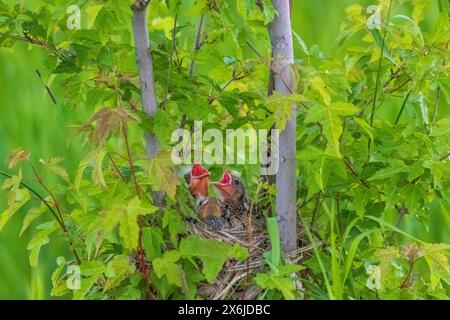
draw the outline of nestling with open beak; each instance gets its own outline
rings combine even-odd
[[[221,204],[217,198],[213,197],[209,197],[208,189],[210,173],[199,164],[194,164],[190,171],[184,175],[185,179],[189,186],[189,190],[197,202],[196,207],[196,211],[200,219],[206,223],[210,228],[215,230],[229,227],[228,221],[224,216]]]
[[[217,182],[210,183],[219,191],[222,198],[223,198],[222,207],[224,214],[230,222],[232,227],[242,228],[246,228],[248,221],[248,214],[251,209],[251,201],[246,197],[245,188],[241,180],[237,177],[233,175],[227,170],[225,170],[221,179]]]

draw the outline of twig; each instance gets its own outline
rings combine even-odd
[[[215,95],[209,98],[209,104],[212,104],[223,92],[229,85],[235,81],[237,81],[243,79],[249,75],[251,73],[246,72],[240,73],[237,75],[233,73],[232,78],[225,83],[216,93]]]
[[[315,221],[316,215],[318,208],[321,195],[321,192],[319,192],[317,197],[316,201],[312,215],[310,226],[310,229],[314,228],[313,227],[313,225]]]
[[[291,95],[294,92],[292,88],[287,84],[287,82],[282,75],[281,71],[275,68],[271,62],[270,61],[269,69],[273,71],[273,73],[277,75],[280,79],[283,84],[283,85],[288,91]],[[268,60],[270,59],[265,58],[261,55],[253,44],[251,44],[247,39],[246,43],[259,58]]]
[[[448,158],[450,157],[450,152],[448,152],[448,153],[440,158],[439,157],[439,161],[443,161]]]
[[[110,152],[107,152],[107,154],[114,168],[119,175],[122,180],[122,181],[126,182],[126,179],[125,178],[119,169],[117,165],[112,157]]]
[[[366,188],[370,189],[371,186],[365,181],[361,178],[360,178],[358,174],[354,169],[350,162],[344,156],[343,160],[347,168],[350,172],[353,175],[358,179],[360,183],[364,185]]]
[[[399,123],[398,122],[403,112],[409,97],[411,93],[411,91],[409,91],[406,96],[403,102],[400,110],[396,118],[394,123],[395,125]]]
[[[176,14],[175,13],[172,35],[172,45],[171,52],[169,58],[168,76],[167,78],[166,89],[163,101],[162,102],[160,107],[165,108],[167,101],[170,85],[171,79],[173,60],[173,56],[174,52],[176,49],[176,37],[177,19],[178,15]]]
[[[385,46],[385,42],[387,34],[387,24],[386,27],[382,41],[381,50],[378,66],[376,79],[374,95],[372,106],[372,109],[370,117],[370,126],[373,127],[373,125],[375,110],[379,85],[379,81],[381,74],[381,66],[383,58],[384,50]],[[389,19],[392,4],[392,0],[390,0],[387,16],[386,22],[386,24]],[[368,144],[369,154],[370,152],[371,140],[369,139]]]
[[[195,40],[193,48],[193,52],[196,52],[201,48],[202,44],[201,37],[205,20],[205,15],[202,15],[200,19],[199,26],[198,26]],[[189,75],[192,76],[194,72],[195,63],[194,60],[191,60],[189,67]]]
[[[141,193],[140,188],[137,181],[134,169],[134,162],[131,153],[129,145],[128,136],[128,131],[127,126],[125,122],[123,122],[122,125],[124,139],[128,157],[128,161],[130,166],[130,170],[133,182],[136,190],[136,194],[139,199],[141,198]]]
[[[437,116],[438,112],[438,108],[440,95],[440,87],[437,88],[437,89],[435,101],[434,108],[433,118],[432,122],[435,123]]]
[[[412,272],[414,266],[417,260],[415,260],[410,263],[410,267],[407,274],[402,282],[402,284],[400,286],[401,289],[405,288],[408,280],[410,279]]]
[[[55,106],[56,104],[57,106],[57,102],[55,97],[50,89],[45,83],[42,78],[41,74],[37,68],[36,70],[35,70],[38,76],[41,81],[42,84],[46,90],[51,99]]]
[[[68,60],[68,58],[74,58],[75,54],[74,53],[64,49],[56,47],[43,41],[35,39],[29,36],[27,32],[23,31],[24,36],[22,36],[14,34],[9,34],[0,32],[0,36],[3,36],[16,40],[29,43],[43,48],[49,50],[52,54],[56,55],[65,60]]]
[[[391,94],[399,90],[405,86],[405,85],[411,81],[411,78],[409,78],[401,84],[395,88],[391,89],[393,90],[388,91],[389,94]]]

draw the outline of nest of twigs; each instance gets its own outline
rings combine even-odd
[[[234,299],[251,300],[257,298],[261,291],[250,279],[257,273],[269,271],[267,264],[264,260],[263,255],[264,252],[271,250],[271,246],[266,226],[264,225],[256,225],[246,230],[236,228],[216,231],[208,228],[204,223],[192,222],[190,225],[190,233],[197,234],[206,239],[215,239],[230,244],[238,244],[248,249],[249,255],[247,260],[242,262],[230,259],[226,261],[222,270],[213,284],[205,282],[200,284],[198,293],[200,297],[210,300]],[[298,232],[299,240],[299,245],[298,249],[289,253],[284,256],[285,261],[295,264],[298,264],[310,257],[313,248],[308,242],[303,228],[299,228]]]

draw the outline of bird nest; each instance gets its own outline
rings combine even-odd
[[[238,244],[247,249],[249,253],[248,259],[242,262],[232,259],[226,261],[222,270],[219,274],[214,283],[201,282],[199,287],[198,294],[202,298],[210,300],[236,299],[249,300],[256,299],[261,292],[261,290],[249,281],[255,273],[267,272],[267,265],[263,257],[264,252],[271,250],[271,246],[267,230],[264,226],[257,226],[250,231],[236,228],[223,230],[212,230],[202,223],[194,222],[189,223],[191,233],[196,234],[206,239],[213,239],[221,241],[228,244]],[[285,255],[284,258],[287,263],[298,264],[310,258],[313,247],[308,242],[303,228],[299,228],[298,232],[299,240],[299,248]]]

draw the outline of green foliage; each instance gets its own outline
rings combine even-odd
[[[197,258],[201,260],[203,265],[202,271],[208,282],[212,282],[216,277],[222,268],[224,263],[228,259],[233,258],[242,261],[246,259],[248,255],[246,250],[237,244],[231,246],[223,243],[217,240],[209,239],[202,239],[197,235],[192,235],[182,240],[180,244],[180,251],[183,257],[188,258]]]
[[[213,283],[228,259],[245,260],[249,255],[243,247],[190,235],[185,217],[192,216],[192,200],[170,160],[170,135],[185,114],[187,129],[197,120],[202,120],[204,128],[284,128],[291,116],[292,105],[297,105],[298,204],[304,229],[314,252],[302,265],[292,264],[282,256],[275,217],[269,217],[267,225],[272,247],[264,256],[268,267],[249,281],[264,290],[260,298],[353,299],[387,298],[448,299],[450,274],[448,262],[450,225],[448,211],[450,200],[449,131],[450,127],[448,65],[448,5],[441,1],[439,17],[429,27],[424,23],[433,6],[430,1],[403,1],[407,6],[394,4],[390,17],[386,17],[388,1],[380,1],[384,22],[380,30],[367,30],[365,8],[357,4],[350,6],[334,47],[326,54],[316,46],[307,46],[297,33],[293,34],[302,53],[291,68],[298,78],[298,90],[288,97],[276,92],[267,99],[270,47],[266,27],[276,14],[270,1],[263,1],[263,11],[252,1],[152,1],[149,13],[150,34],[158,100],[161,107],[153,119],[140,112],[140,95],[130,23],[132,14],[126,1],[89,1],[81,5],[83,25],[81,30],[68,30],[62,18],[67,6],[60,1],[45,0],[36,5],[0,3],[0,46],[14,50],[19,40],[41,48],[46,54],[41,71],[44,79],[49,79],[50,90],[58,90],[57,111],[73,114],[70,145],[81,149],[83,154],[75,170],[69,170],[61,156],[39,160],[43,155],[16,148],[8,158],[8,168],[18,173],[7,173],[2,188],[8,201],[0,216],[0,231],[16,215],[25,211],[20,234],[34,233],[28,245],[30,266],[38,265],[42,247],[57,239],[64,239],[70,251],[58,258],[52,278],[52,295],[82,299],[145,299],[150,283],[152,294],[161,299],[197,298],[197,286],[202,282]],[[152,159],[147,158],[143,142],[144,130],[154,133],[160,141],[162,151]],[[201,47],[196,53],[191,50],[200,14],[207,16]],[[250,191],[254,186],[255,166],[239,167]],[[381,287],[372,288],[366,284],[375,267],[380,267]],[[71,270],[79,264],[80,289],[71,290],[67,284],[74,280]],[[426,238],[430,228],[441,228],[443,236],[436,239]],[[163,207],[153,199],[156,191],[163,191],[167,196]],[[192,76],[188,70],[191,60],[196,64]],[[179,22],[174,36],[175,13]]]

